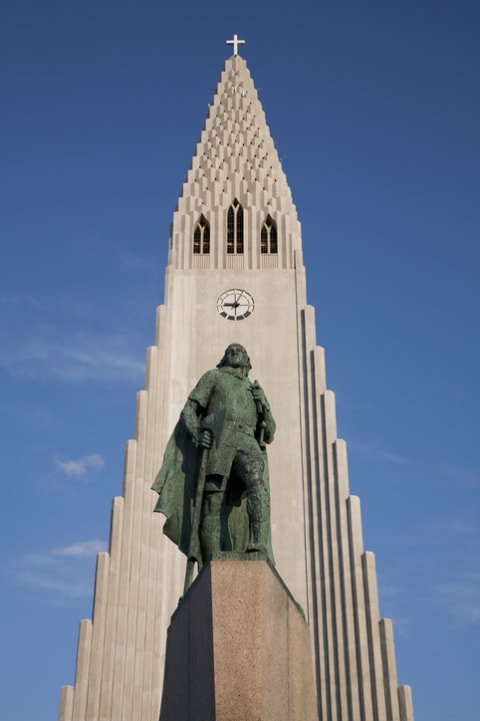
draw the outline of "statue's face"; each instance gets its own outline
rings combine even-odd
[[[246,367],[248,364],[248,355],[244,347],[239,344],[232,344],[226,349],[225,356],[226,365],[232,367]]]

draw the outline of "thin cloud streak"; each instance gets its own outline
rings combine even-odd
[[[480,475],[479,473],[462,467],[444,463],[440,465],[440,473],[449,480],[453,481],[456,486],[460,484],[465,485],[466,487],[475,489],[480,487]]]
[[[476,572],[466,572],[455,579],[432,587],[432,592],[438,597],[441,604],[451,617],[456,625],[465,626],[475,625],[480,625],[480,573]]]
[[[19,308],[22,309],[29,309],[36,312],[43,312],[48,309],[42,302],[32,295],[26,294],[9,294],[0,296],[0,306],[13,309]]]
[[[53,593],[56,600],[60,598],[85,598],[92,595],[92,581],[90,577],[85,574],[85,578],[77,578],[74,580],[61,580],[57,578],[42,576],[29,572],[20,572],[17,576],[17,582],[24,586],[41,591],[48,591]]]
[[[157,278],[157,268],[160,262],[161,262],[156,252],[149,255],[135,254],[126,250],[119,250],[117,254],[117,260],[121,269],[127,271],[128,273],[140,275],[143,281],[144,281],[147,274]]]
[[[58,460],[55,462],[58,469],[68,477],[82,478],[91,470],[96,470],[104,467],[105,463],[103,457],[97,453],[92,455],[88,455],[76,460],[72,460],[62,461]]]
[[[61,599],[87,597],[92,594],[92,564],[99,553],[107,550],[107,543],[99,539],[94,539],[67,546],[51,549],[43,553],[35,552],[26,555],[15,565],[14,574],[17,583],[22,587],[50,593],[51,599],[57,603]]]
[[[65,557],[75,557],[81,559],[90,558],[94,558],[101,552],[107,550],[107,545],[105,541],[98,539],[93,539],[87,541],[81,542],[67,546],[51,549],[42,553],[40,552],[34,552],[27,554],[21,559],[20,564],[28,566],[41,566],[50,563],[55,563],[58,558]]]
[[[106,545],[104,541],[97,539],[87,541],[56,549],[51,552],[53,556],[64,556],[80,558],[89,558],[96,557],[101,552],[106,551]]]
[[[355,441],[348,441],[348,449],[364,456],[378,461],[392,463],[398,465],[405,465],[409,463],[409,461],[403,457],[397,454],[384,449],[377,448]]]
[[[143,377],[145,365],[144,352],[145,344],[141,342],[138,330],[136,310],[143,309],[142,302],[132,300],[130,295],[122,296],[123,311],[117,304],[99,311],[89,297],[64,298],[60,304],[53,304],[26,293],[18,294],[11,293],[0,296],[0,305],[10,310],[0,334],[0,367],[13,377],[31,379],[48,379],[77,382],[89,381],[120,382],[127,380],[137,381]],[[131,352],[138,347],[138,354]]]
[[[416,588],[417,601],[431,610],[435,609],[440,612],[451,626],[461,628],[480,625],[480,550],[480,529],[477,522],[470,517],[466,518],[445,516],[437,519],[421,529],[411,529],[407,540],[416,546],[416,560],[403,567],[402,576],[407,572],[412,576],[412,587]]]
[[[82,382],[87,381],[117,382],[126,380],[137,381],[144,376],[145,360],[134,356],[131,352],[124,349],[126,336],[117,336],[86,337],[74,339],[52,339],[48,338],[13,342],[11,338],[0,339],[0,367],[12,375],[30,379],[51,378],[62,381]]]

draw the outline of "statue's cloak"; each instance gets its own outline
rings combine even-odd
[[[196,560],[201,568],[203,561],[199,537],[192,538],[192,528],[197,486],[200,470],[202,450],[194,444],[183,423],[179,420],[167,444],[161,468],[151,488],[160,495],[153,511],[162,513],[166,518],[163,530],[164,534],[173,541],[184,554]],[[222,551],[244,552],[250,540],[250,526],[246,506],[246,494],[242,484],[233,477],[228,480],[221,521]],[[267,546],[267,557],[274,563],[270,537]],[[265,464],[264,481],[268,490],[268,468],[265,455]]]

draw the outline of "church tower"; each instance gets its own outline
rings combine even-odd
[[[251,378],[261,380],[278,426],[275,440],[268,450],[271,483],[272,541],[277,570],[306,615],[314,651],[319,718],[323,721],[414,721],[409,687],[397,687],[392,622],[380,618],[374,556],[363,549],[359,499],[349,495],[345,442],[337,438],[334,394],[326,388],[323,350],[316,345],[314,309],[307,305],[305,271],[302,262],[301,228],[292,196],[246,63],[238,54],[239,39],[234,36],[233,54],[226,62],[173,217],[163,305],[157,311],[155,345],[148,349],[145,390],[138,393],[135,439],[127,442],[122,496],[113,500],[109,552],[98,554],[93,619],[81,621],[75,685],[62,688],[59,721],[158,721],[167,628],[182,593],[186,559],[162,533],[163,518],[152,512],[157,495],[149,489],[160,466],[165,446],[190,390],[202,374],[215,366],[231,342],[244,344],[252,362]]]

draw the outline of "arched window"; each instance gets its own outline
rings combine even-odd
[[[243,254],[244,250],[243,217],[243,210],[237,199],[235,198],[227,212],[227,254]]]
[[[210,232],[209,223],[202,214],[194,229],[193,244],[193,254],[209,254],[210,250]]]
[[[261,227],[261,254],[277,254],[278,252],[277,231],[276,224],[269,214]]]

